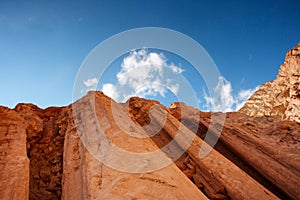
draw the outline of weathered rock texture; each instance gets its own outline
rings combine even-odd
[[[61,197],[61,188],[63,154],[64,134],[65,134],[64,127],[64,118],[62,113],[64,109],[60,108],[54,108],[54,107],[43,110],[34,105],[28,104],[18,104],[14,110],[24,119],[27,139],[27,155],[30,161],[30,181],[29,192],[30,190],[29,199],[57,199]]]
[[[240,112],[247,114],[251,116],[272,116],[277,117],[284,120],[291,120],[295,121],[300,122],[300,43],[296,46],[290,50],[286,53],[286,57],[284,62],[281,66],[278,74],[276,79],[260,86],[259,90],[256,91],[239,111]]]
[[[271,192],[248,175],[233,163],[217,151],[213,150],[204,158],[199,158],[199,150],[205,142],[200,138],[196,136],[187,149],[185,154],[177,161],[177,165],[186,173],[188,177],[192,179],[195,183],[209,198],[216,199],[256,199],[260,198],[265,199],[276,199],[276,196],[271,193]],[[173,140],[175,140],[179,148],[185,146],[186,141],[186,137],[193,137],[194,133],[189,129],[181,124],[173,115],[172,117],[173,110],[171,109],[164,112],[163,107],[157,107],[150,112],[152,120],[155,121],[150,131],[156,127],[163,127],[161,131],[153,139],[161,148]],[[150,108],[153,102],[149,102],[142,99],[132,99],[129,104],[136,109],[141,105],[146,110],[145,108]],[[162,124],[160,119],[164,118],[166,114],[166,119]],[[176,138],[176,135],[181,135],[183,136]],[[190,116],[191,112],[187,112],[188,116]],[[141,121],[139,116],[137,121]],[[176,112],[175,116],[179,116]],[[189,127],[193,130],[194,127]]]
[[[24,119],[18,115],[18,113],[13,110],[4,107],[0,107],[0,199],[28,199],[29,195],[29,160],[26,154],[26,127]]]
[[[275,118],[269,117],[250,117],[244,114],[238,113],[227,113],[225,122],[218,142],[214,148],[230,160],[236,165],[271,191],[283,199],[298,199],[300,195],[300,190],[298,186],[300,179],[300,123],[289,121],[281,121]],[[200,138],[204,138],[207,132],[210,125],[210,133],[215,135],[218,130],[221,123],[217,118],[211,124],[211,113],[205,113],[181,103],[175,103],[170,110],[172,114],[190,129],[194,129],[198,126],[197,134]],[[182,110],[188,110],[188,112],[181,113]],[[200,121],[197,120],[200,115]]]
[[[174,103],[169,109],[156,102],[138,98],[131,98],[126,104],[117,104],[100,92],[91,92],[70,106],[57,108],[53,107],[43,110],[31,104],[19,104],[13,109],[1,107],[0,112],[1,133],[0,138],[1,167],[0,176],[1,199],[186,199],[259,199],[298,198],[300,194],[298,187],[300,179],[300,146],[300,126],[297,122],[282,121],[269,117],[254,118],[240,113],[227,113],[226,122],[220,139],[213,150],[205,157],[201,159],[199,153],[200,148],[206,144],[203,140],[210,125],[212,135],[221,127],[217,117],[215,122],[211,123],[212,115],[223,116],[223,113],[204,113],[180,103]],[[87,141],[94,149],[100,148],[98,152],[102,152],[100,147],[105,144],[101,133],[104,133],[108,141],[129,152],[142,153],[149,153],[161,149],[161,153],[150,162],[145,158],[145,164],[141,165],[138,161],[126,156],[119,158],[111,151],[106,152],[109,159],[113,164],[120,164],[118,169],[113,166],[108,166],[97,160],[97,151],[91,151],[86,148]],[[148,169],[175,157],[177,161],[154,171]],[[134,173],[125,172],[129,165],[138,172]],[[75,125],[78,121],[83,121],[81,128]],[[194,138],[189,145],[188,138]],[[164,149],[172,140],[171,145]],[[98,123],[99,127],[94,125]]]
[[[0,194],[1,200],[23,199],[123,199],[208,199],[175,164],[171,164],[164,168],[152,172],[138,173],[129,173],[110,168],[97,160],[85,147],[79,137],[73,118],[72,108],[79,109],[75,118],[88,117],[85,133],[98,135],[98,131],[94,124],[99,122],[108,138],[121,148],[134,152],[151,152],[159,149],[157,145],[149,138],[140,139],[129,136],[120,128],[129,128],[137,134],[146,135],[142,128],[138,126],[130,119],[128,111],[121,104],[117,104],[100,92],[90,94],[76,102],[76,106],[72,106],[57,108],[53,107],[43,110],[31,104],[19,104],[13,109],[0,107],[0,168]],[[122,164],[133,164],[124,158],[116,161]],[[118,116],[112,116],[112,103],[117,111]],[[97,117],[93,117],[94,104]],[[114,117],[120,121],[117,125]],[[101,141],[96,141],[98,145],[102,145]],[[163,158],[168,159],[162,152]]]
[[[74,125],[70,125],[66,132],[64,160],[63,193],[63,199],[159,199],[206,199],[205,195],[173,164],[157,171],[145,173],[133,173],[123,172],[109,167],[101,163],[87,151],[76,132]],[[85,116],[91,116],[95,104],[96,118],[89,117],[83,132],[89,134],[99,133],[94,124],[98,121],[103,122],[100,126],[104,130],[107,137],[117,145],[132,152],[150,152],[159,149],[150,138],[141,139],[128,136],[121,128],[131,127],[131,131],[141,134],[145,134],[142,129],[137,128],[133,121],[131,121],[127,111],[123,106],[114,102],[102,93],[92,93],[75,103],[74,109],[79,109],[76,116],[82,120]],[[118,162],[129,165],[135,165],[125,158]],[[113,105],[118,112],[117,116],[113,116],[112,109]],[[122,117],[118,124],[115,123],[118,116]],[[136,168],[144,166],[136,165]],[[98,145],[102,145],[101,140]]]

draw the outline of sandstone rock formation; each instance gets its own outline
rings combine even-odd
[[[227,113],[225,122],[218,142],[214,148],[230,160],[267,188],[280,197],[284,199],[290,199],[288,198],[298,199],[300,195],[300,191],[298,185],[300,178],[300,123],[289,121],[281,121],[272,117],[248,117],[247,115],[239,113]],[[217,119],[213,124],[210,123],[211,117],[211,113],[205,113],[181,103],[176,103],[170,110],[173,115],[189,128],[193,129],[198,126],[198,130],[197,134],[200,138],[204,138],[210,125],[210,132],[214,134],[217,130],[220,123]],[[181,110],[188,110],[187,114],[182,114]],[[200,115],[200,121],[196,120]]]
[[[1,199],[207,199],[260,199],[297,198],[300,194],[297,185],[299,181],[300,129],[299,124],[295,122],[282,122],[272,118],[255,118],[237,113],[231,113],[227,114],[225,126],[219,141],[216,146],[207,156],[201,159],[198,152],[204,143],[203,139],[210,125],[212,113],[204,113],[180,103],[175,103],[168,109],[157,102],[138,98],[131,98],[126,104],[117,104],[100,92],[90,92],[88,95],[69,106],[60,108],[52,107],[44,110],[30,104],[19,104],[13,109],[1,107],[0,113],[1,121],[1,135],[0,142],[1,164],[0,179]],[[151,156],[145,160],[147,164],[141,165],[138,159],[133,160],[125,155],[119,159],[114,151],[107,151],[106,156],[110,159],[99,163],[97,152],[102,152],[100,147],[105,144],[101,135],[101,129],[110,142],[130,152],[141,153],[149,153],[161,149],[161,153],[150,162]],[[171,159],[178,154],[179,158],[162,168],[157,165]],[[211,134],[215,132],[218,127],[218,120],[212,125]],[[76,120],[82,121],[87,118],[82,127],[76,126]],[[131,167],[137,171],[135,173],[125,172]],[[152,172],[149,167],[159,167]],[[122,168],[117,169],[114,164],[118,164]],[[187,142],[189,138],[193,138],[192,143]],[[111,166],[107,165],[106,161],[110,161]],[[197,121],[199,113],[201,121]],[[194,134],[195,126],[197,136]],[[99,127],[94,125],[99,122]],[[90,147],[86,146],[89,141]],[[169,144],[168,148],[163,148]],[[83,138],[82,133],[86,134]]]
[[[57,108],[53,107],[43,110],[31,104],[19,104],[13,109],[0,107],[0,151],[1,155],[0,188],[1,199],[102,199],[208,199],[205,195],[193,184],[175,164],[171,164],[164,168],[152,172],[138,173],[129,173],[110,168],[97,160],[86,148],[79,137],[73,119],[72,106]],[[158,150],[156,144],[149,138],[141,140],[132,139],[119,128],[111,114],[111,104],[116,105],[120,116],[124,118],[122,123],[130,127],[136,127],[132,121],[126,121],[125,115],[129,114],[121,104],[117,104],[103,94],[103,93],[92,93],[75,103],[79,110],[77,118],[92,114],[92,103],[95,97],[97,118],[88,118],[90,124],[85,131],[97,135],[97,131],[93,124],[97,120],[106,122],[101,124],[104,127],[112,127],[105,132],[110,139],[120,146],[132,151],[149,151]],[[146,135],[139,129],[131,131]],[[120,160],[121,164],[127,162]],[[167,159],[165,155],[161,154]]]
[[[29,195],[29,160],[26,154],[26,129],[25,120],[21,117],[13,110],[4,107],[0,107],[0,199],[28,199]]]
[[[76,131],[74,125],[70,125],[66,132],[65,144],[64,163],[63,188],[63,199],[206,199],[205,195],[177,168],[174,163],[162,169],[146,173],[130,173],[111,168],[95,159],[96,156],[90,154],[82,143]],[[87,125],[83,131],[88,134],[100,133],[93,124],[96,120],[104,122],[101,126],[109,139],[119,146],[132,152],[145,152],[154,151],[158,149],[154,142],[149,138],[141,139],[129,137],[121,128],[131,127],[131,132],[136,132],[141,134],[145,134],[142,129],[136,130],[136,126],[130,117],[125,117],[129,114],[123,106],[114,102],[103,94],[98,92],[94,93],[90,92],[89,95],[76,102],[72,109],[78,109],[76,117],[84,118],[84,115],[91,115],[95,104],[97,118],[88,118]],[[132,163],[124,157],[123,160],[118,160],[119,163],[124,163],[127,165],[133,165],[137,168],[142,166]],[[112,104],[118,112],[118,116],[113,115],[112,110]],[[119,115],[122,119],[121,124],[116,124]],[[100,146],[102,144],[100,139]]]
[[[213,150],[205,157],[203,159],[199,158],[199,150],[205,142],[200,138],[196,136],[187,149],[185,154],[177,161],[177,165],[191,178],[200,189],[212,199],[255,199],[259,198],[268,199],[277,199],[271,192],[248,175],[233,163],[217,151]],[[163,107],[157,107],[149,113],[152,117],[152,119],[157,124],[150,128],[152,129],[156,126],[163,127],[161,131],[153,139],[161,148],[171,142],[171,140],[175,140],[179,148],[183,148],[187,135],[194,136],[194,133],[188,127],[184,126],[172,115],[173,111],[172,109],[164,113],[162,108]],[[136,108],[140,105],[150,109],[152,102],[148,102],[142,99],[134,99],[129,103]],[[166,119],[162,125],[160,119],[162,119],[164,114],[166,115]],[[182,137],[177,137],[175,136],[182,134]],[[177,112],[174,116],[178,116]],[[191,112],[188,113],[190,117]]]
[[[183,103],[172,103],[169,109],[156,101],[133,97],[125,103],[117,103],[100,92],[91,92],[69,106],[41,109],[31,104],[19,104],[13,109],[0,106],[0,200],[39,199],[111,199],[115,200],[160,199],[174,200],[191,199],[300,199],[300,129],[299,118],[299,60],[300,45],[288,52],[285,63],[281,67],[277,79],[262,86],[238,113],[218,113],[202,112]],[[202,158],[203,149],[208,154]]]
[[[259,90],[256,91],[239,111],[240,112],[247,114],[251,116],[273,116],[278,117],[284,120],[291,120],[295,121],[300,122],[300,43],[296,46],[290,50],[286,53],[286,57],[284,62],[281,66],[278,74],[276,79],[260,86]]]

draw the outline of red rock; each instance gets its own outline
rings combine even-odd
[[[26,147],[26,127],[24,119],[18,115],[18,113],[13,110],[7,109],[9,108],[0,107],[0,199],[6,200],[13,199],[28,199],[29,195],[29,159],[27,158]]]
[[[162,169],[151,172],[137,173],[130,173],[109,167],[101,163],[87,151],[77,134],[73,124],[67,128],[65,143],[64,162],[63,191],[63,199],[84,199],[88,198],[95,199],[207,199],[199,189],[177,168],[174,163]],[[96,97],[96,113],[99,121],[106,121],[102,126],[105,130],[105,134],[118,146],[127,146],[127,150],[138,152],[147,152],[159,149],[150,138],[142,139],[135,139],[131,140],[120,128],[132,127],[132,131],[138,131],[142,134],[142,129],[135,130],[137,127],[131,119],[126,109],[121,105],[115,104],[112,100],[100,93],[90,93],[89,95],[76,102],[72,109],[78,109],[77,115],[80,115],[81,120],[86,116],[92,115],[93,104],[91,98]],[[86,128],[83,130],[88,134],[92,134],[98,131],[94,125],[95,118],[88,118]],[[113,104],[118,111],[117,115],[121,116],[123,120],[121,125],[117,125],[114,117],[118,118],[118,116],[113,116],[111,112],[111,104]],[[124,163],[128,165],[133,164],[125,160]],[[142,166],[135,165],[136,169]],[[114,127],[106,129],[104,127]],[[121,164],[121,159],[117,161]],[[118,135],[114,134],[118,131]]]
[[[278,120],[268,117],[250,117],[246,115],[238,113],[227,113],[225,123],[219,141],[215,147],[220,152],[266,187],[276,193],[283,198],[292,198],[297,199],[300,195],[300,191],[297,183],[300,182],[300,124],[296,122]],[[183,104],[176,104],[179,106],[170,109],[171,113],[179,119],[189,128],[193,129],[199,123],[199,127],[197,134],[203,139],[210,124],[211,117],[209,113],[203,113],[198,110]],[[215,121],[214,125],[210,127],[212,133],[217,132],[218,125],[222,122]],[[188,110],[188,115],[183,115],[179,110]],[[196,120],[200,114],[200,121]]]
[[[157,144],[161,144],[161,148],[173,140],[177,141],[174,149],[183,148],[187,146],[186,153],[183,157],[184,161],[177,161],[177,164],[187,173],[186,175],[192,179],[200,189],[204,191],[211,199],[259,199],[278,199],[271,192],[248,175],[233,163],[221,154],[214,150],[211,151],[208,155],[201,159],[199,156],[199,151],[204,144],[203,140],[196,136],[191,144],[186,145],[187,141],[187,137],[194,138],[194,133],[185,126],[184,126],[174,117],[169,113],[173,113],[175,117],[181,116],[182,113],[176,113],[171,109],[175,109],[179,110],[179,103],[173,105],[169,112],[164,109],[164,107],[155,107],[150,114],[154,122],[151,128],[155,128],[154,126],[164,127],[159,136],[155,136],[153,139]],[[187,117],[195,117],[193,110],[188,110],[188,107],[181,107],[181,111],[186,114],[182,120],[188,122]],[[147,106],[147,100],[140,99],[139,101],[145,107],[142,109],[150,111],[150,107],[154,104],[150,101]],[[166,113],[166,119],[162,125],[160,120]],[[159,143],[162,139],[166,143]],[[135,98],[133,101],[137,101]],[[134,105],[138,104],[130,103]]]

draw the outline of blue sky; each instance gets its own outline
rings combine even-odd
[[[48,1],[0,1],[0,105],[13,107],[20,102],[30,102],[42,107],[67,105],[72,102],[73,85],[80,65],[93,48],[106,39],[120,32],[139,27],[162,27],[172,29],[183,33],[194,39],[205,48],[216,64],[224,79],[220,80],[225,84],[225,91],[231,90],[230,96],[226,97],[234,100],[244,91],[252,90],[259,85],[275,78],[280,65],[284,60],[285,52],[300,42],[300,5],[300,1],[223,1],[218,1]],[[185,70],[182,74],[193,83],[199,81],[197,77],[193,77],[184,61],[166,52],[162,52],[168,61]],[[118,60],[113,64],[107,77],[115,77],[121,68],[124,57]],[[204,108],[203,95],[203,85],[196,88],[200,103],[200,108]],[[100,82],[97,88],[110,81]]]

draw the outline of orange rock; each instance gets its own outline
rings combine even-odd
[[[253,116],[272,116],[277,117],[284,120],[290,120],[300,122],[300,43],[296,46],[290,50],[286,53],[286,57],[284,62],[281,66],[278,74],[276,79],[272,81],[266,83],[260,86],[259,90],[256,91],[239,111],[248,115]]]

